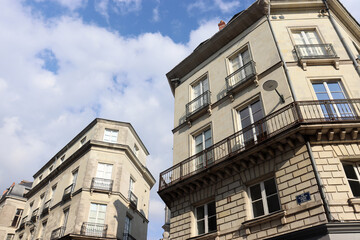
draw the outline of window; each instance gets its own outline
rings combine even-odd
[[[138,156],[139,153],[139,149],[137,145],[135,143],[133,149],[135,156]]]
[[[80,142],[80,146],[83,146],[85,144],[86,140],[86,136],[82,138]]]
[[[7,234],[6,240],[13,240],[15,235],[16,234]]]
[[[43,176],[41,174],[39,177],[39,181],[41,181]]]
[[[33,240],[34,239],[34,235],[35,229],[33,228],[30,229],[30,234],[28,240]]]
[[[239,139],[238,140],[240,145],[243,146],[247,146],[252,145],[257,142],[260,138],[266,134],[266,128],[265,124],[256,125],[250,126],[259,120],[263,118],[262,104],[261,104],[260,100],[258,100],[254,102],[245,107],[238,111],[240,122],[240,129],[242,129],[243,133]]]
[[[124,238],[122,239],[126,240],[130,240],[132,238],[128,235],[130,235],[131,227],[131,218],[128,216],[127,215],[125,219],[124,232]]]
[[[227,79],[228,89],[231,88],[245,80],[246,78],[254,73],[253,70],[251,63],[250,65],[251,59],[250,53],[248,49],[249,48],[246,48],[241,51],[233,56],[229,58],[230,72],[231,73]]]
[[[107,206],[103,204],[93,203],[91,203],[89,217],[88,221],[91,223],[103,224],[105,223],[106,209]]]
[[[39,239],[43,239],[45,233],[45,229],[47,224],[47,221],[44,221],[43,223],[42,221],[41,228],[39,235]]]
[[[360,197],[360,178],[358,166],[357,164],[345,163],[343,163],[343,166],[348,182],[354,197]]]
[[[189,115],[197,111],[206,105],[210,103],[209,94],[209,88],[208,79],[207,77],[199,81],[194,85],[192,87],[192,98],[191,96],[192,101],[187,106],[187,115]]]
[[[134,189],[135,181],[132,177],[130,177],[129,184],[129,200],[131,198],[131,194],[134,193]]]
[[[72,193],[75,188],[78,174],[78,169],[76,169],[76,170],[72,172],[72,189],[71,191]]]
[[[258,184],[254,185],[249,188],[249,194],[251,202],[253,216],[254,218],[274,212],[280,210],[280,206],[278,194],[276,185],[274,177],[270,179],[262,182]]]
[[[118,134],[118,130],[106,129],[105,130],[104,135],[104,139],[102,139],[106,142],[115,143],[117,143]]]
[[[28,215],[32,214],[32,209],[34,202],[35,201],[32,202],[29,204],[29,208]]]
[[[326,55],[326,51],[319,36],[315,30],[316,29],[310,29],[308,30],[304,30],[294,31],[292,32],[295,43],[295,45],[297,45],[298,54],[300,54],[300,57],[306,57],[319,56]]]
[[[49,172],[52,172],[53,168],[54,165],[52,164],[49,168]]]
[[[17,209],[11,225],[13,227],[17,228],[23,212],[23,209]]]
[[[345,100],[346,96],[341,84],[340,85],[340,81],[325,81],[321,82],[316,82],[312,83],[314,91],[318,100]],[[325,118],[334,118],[343,117],[341,118],[348,117],[353,117],[354,115],[351,106],[345,101],[336,101],[339,103],[324,102],[321,106],[322,112]]]
[[[62,163],[65,159],[65,154],[60,158],[61,162]]]
[[[45,198],[45,193],[44,193],[40,195],[40,208],[43,209],[44,208]]]
[[[197,154],[204,150],[212,145],[212,142],[211,129],[207,129],[199,134],[194,136],[194,154]],[[205,156],[204,153],[195,159],[196,169],[204,168],[205,164],[213,163],[213,159],[212,152],[207,152]]]
[[[112,164],[98,163],[96,177],[98,178],[107,179],[111,179],[112,175],[112,170],[113,166]]]
[[[212,202],[196,208],[196,219],[197,233],[198,235],[207,233],[212,232],[217,230],[216,219],[216,209],[215,202]]]
[[[67,223],[69,214],[69,208],[68,208],[64,210],[63,213],[63,222],[62,227],[66,228]]]
[[[57,185],[54,185],[51,190],[51,194],[49,198],[49,199],[53,199],[54,197],[55,192],[57,187]]]

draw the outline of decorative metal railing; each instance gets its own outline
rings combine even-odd
[[[113,180],[109,179],[97,178],[93,178],[91,184],[91,189],[95,190],[110,191],[111,193],[113,185]]]
[[[186,117],[188,117],[202,109],[210,104],[210,91],[205,91],[205,92],[194,99],[190,102],[186,104]]]
[[[58,239],[64,236],[65,231],[65,227],[63,226],[64,227],[60,227],[52,231],[51,234],[50,240],[53,240]]]
[[[51,199],[45,202],[40,215],[42,217],[46,216],[49,212],[50,205],[51,201]]]
[[[333,44],[308,44],[304,45],[295,45],[295,50],[298,58],[301,59],[308,59],[327,58],[333,58],[337,57],[337,55],[332,45]]]
[[[71,194],[73,190],[73,184],[69,185],[66,189],[65,187],[62,199],[64,201],[69,200],[71,198]]]
[[[227,90],[228,92],[256,75],[255,64],[255,62],[254,61],[250,61],[237,70],[235,71],[225,78]]]
[[[265,140],[281,133],[299,123],[326,123],[339,122],[360,121],[360,99],[345,99],[343,100],[303,101],[291,103],[230,136],[220,141],[208,148],[190,157],[168,169],[160,173],[159,190],[163,189],[170,186],[179,181],[189,177],[205,169],[245,150],[264,141]]]
[[[102,224],[86,222],[83,222],[82,227],[81,225],[81,230],[80,234],[83,235],[97,237],[106,237],[107,233],[108,225],[106,224]]]
[[[35,209],[32,213],[30,221],[31,220],[33,222],[35,222],[39,212],[39,208]]]
[[[124,233],[123,236],[123,240],[136,240],[136,238],[135,238],[131,235],[128,233]]]
[[[129,197],[130,205],[134,208],[136,209],[137,207],[138,199],[136,195],[131,191],[129,189]]]

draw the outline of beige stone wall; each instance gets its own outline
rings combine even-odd
[[[24,209],[25,205],[25,201],[26,200],[15,197],[8,197],[1,203],[0,208],[0,239],[6,239],[7,234],[15,234],[15,232],[16,228],[12,227],[11,226],[13,220],[17,209]]]
[[[218,180],[216,184],[205,187],[179,199],[174,201],[171,206],[171,225],[170,232],[172,239],[186,239],[196,235],[195,230],[196,228],[194,215],[195,207],[214,200],[216,201],[217,233],[214,237],[219,235],[219,239],[260,239],[281,234],[324,223],[326,219],[319,194],[308,153],[305,146],[294,149],[287,149],[286,152],[247,169]],[[275,175],[281,206],[281,210],[284,210],[284,215],[276,218],[268,218],[264,216],[262,221],[251,226],[243,226],[244,222],[252,219],[251,214],[251,207],[248,198],[248,186],[271,177]],[[310,192],[311,200],[299,206],[296,201],[296,196],[305,192]]]

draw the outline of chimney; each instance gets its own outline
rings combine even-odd
[[[226,24],[222,19],[218,25],[219,29],[219,31],[223,29],[226,25]]]

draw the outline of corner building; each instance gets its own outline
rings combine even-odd
[[[160,174],[158,193],[171,211],[170,239],[360,239],[360,149],[358,132],[360,124],[360,73],[359,66],[360,44],[360,26],[338,0],[270,0],[258,0],[247,9],[235,15],[224,28],[220,22],[218,32],[200,45],[186,58],[166,75],[175,98],[173,166]]]
[[[100,119],[95,119],[41,168],[34,176],[33,186],[26,196],[28,198],[20,224],[15,237],[22,240],[33,239],[104,239],[145,240],[147,235],[150,190],[156,181],[146,167],[146,158],[149,153],[133,128],[129,123]]]

